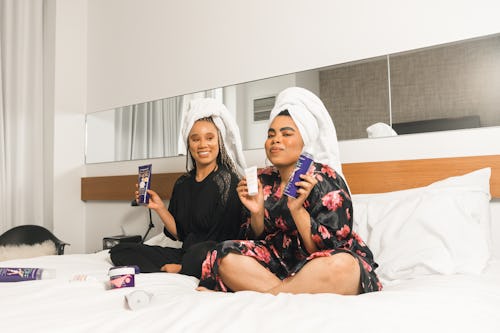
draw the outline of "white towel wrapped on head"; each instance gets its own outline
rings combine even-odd
[[[227,152],[229,156],[232,160],[240,175],[243,175],[246,165],[243,153],[241,139],[239,129],[237,124],[233,117],[227,109],[224,104],[213,98],[200,98],[191,101],[188,109],[184,116],[181,126],[181,130],[184,148],[187,154],[190,155],[189,151],[186,146],[189,134],[194,123],[201,118],[212,117],[213,121],[220,132]],[[188,157],[188,167],[192,168],[192,162],[190,157]]]
[[[328,165],[334,169],[339,173],[342,174],[336,131],[331,116],[321,100],[313,93],[303,88],[297,87],[291,87],[282,91],[278,96],[274,107],[270,115],[270,124],[281,111],[287,110],[296,124],[300,132],[304,142],[304,151],[312,154],[315,161]]]

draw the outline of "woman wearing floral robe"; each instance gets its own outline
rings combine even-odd
[[[209,252],[203,264],[199,290],[235,291],[250,290],[275,294],[282,292],[297,293],[323,293],[327,292],[350,295],[381,290],[382,286],[374,271],[377,266],[369,249],[363,241],[352,229],[353,208],[348,188],[339,171],[316,161],[296,185],[299,186],[297,198],[291,198],[283,194],[283,190],[303,150],[310,151],[320,146],[325,137],[321,137],[327,112],[320,100],[313,94],[301,88],[290,88],[281,93],[271,115],[271,121],[265,146],[266,155],[273,165],[260,172],[259,179],[259,193],[253,197],[248,194],[246,180],[240,182],[237,189],[239,197],[247,211],[247,218],[242,228],[244,240],[226,241],[217,245],[213,251]],[[335,163],[337,155],[328,161],[340,170],[340,163]],[[321,151],[313,155],[325,156]],[[325,154],[330,157],[335,154]]]

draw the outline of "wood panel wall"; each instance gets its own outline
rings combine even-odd
[[[431,183],[448,177],[461,175],[485,167],[491,167],[492,171],[490,186],[492,197],[500,199],[500,155],[490,155],[488,156],[480,156],[410,160],[374,162],[352,163],[343,164],[343,172],[353,194],[368,193],[378,193],[425,186]],[[124,175],[122,176],[86,177],[81,179],[81,200],[85,201],[92,200],[106,200],[113,201],[118,200],[129,201],[133,199],[137,181],[137,175]],[[152,189],[159,193],[162,198],[169,199],[176,179],[184,173],[159,173],[153,175],[152,183]]]

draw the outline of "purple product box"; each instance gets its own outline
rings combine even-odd
[[[284,194],[290,197],[297,197],[297,191],[298,187],[294,183],[301,181],[300,175],[306,174],[310,167],[313,162],[313,157],[311,154],[304,152],[300,156],[293,174],[291,176],[284,190]]]
[[[108,274],[110,279],[109,281],[111,289],[123,288],[128,287],[135,287],[135,273],[136,271],[134,266],[118,266],[116,267],[111,267]]]
[[[151,178],[152,174],[152,164],[148,164],[148,165],[139,166],[138,169],[138,175],[139,193],[139,197],[138,204],[143,205],[147,205],[149,202],[149,197],[150,197],[147,191],[148,190],[150,189]]]

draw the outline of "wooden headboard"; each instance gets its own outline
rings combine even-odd
[[[491,167],[492,171],[490,186],[492,198],[500,198],[500,155],[489,155],[487,156],[475,156],[465,157],[391,161],[375,162],[347,163],[342,166],[345,177],[353,194],[368,193],[377,193],[400,190],[424,186],[441,179],[464,174],[480,168]],[[110,200],[131,201],[134,197],[135,185],[137,181],[137,175],[125,175],[123,176],[91,177],[85,177],[81,179],[81,199],[85,201],[90,200]],[[158,192],[162,198],[169,199],[175,180],[183,173],[159,173],[153,175],[152,189]]]
[[[500,198],[500,155],[488,155],[486,156],[477,156],[463,157],[392,161],[343,164],[343,171],[352,193],[354,194],[365,193],[376,193],[401,190],[429,185],[434,182],[449,177],[462,175],[475,170],[487,167],[491,167],[490,191],[493,198]]]

